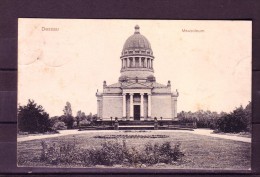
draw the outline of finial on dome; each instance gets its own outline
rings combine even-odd
[[[139,30],[140,28],[137,24],[135,27],[135,34],[139,34],[141,32]]]

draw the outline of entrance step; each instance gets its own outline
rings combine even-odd
[[[119,125],[154,125],[154,121],[119,121]]]
[[[119,130],[153,130],[154,128],[154,126],[152,125],[119,125]]]

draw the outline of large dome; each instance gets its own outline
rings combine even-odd
[[[130,80],[134,80],[134,82],[137,78],[140,80],[145,81],[149,80],[147,78],[154,75],[153,74],[154,70],[153,69],[153,62],[154,58],[150,43],[145,36],[141,35],[139,31],[140,27],[136,24],[134,34],[129,37],[124,44],[120,59],[121,59],[121,71],[120,69],[121,74],[120,79],[119,77],[120,82],[128,81]]]
[[[151,47],[150,43],[145,36],[141,35],[139,31],[139,27],[137,24],[135,27],[135,33],[129,37],[126,41],[124,45],[123,50],[136,49],[150,49],[151,51]]]
[[[136,24],[134,34],[129,37],[126,41],[123,47],[122,54],[122,56],[129,54],[138,53],[143,54],[147,54],[151,56],[152,56],[152,52],[151,45],[147,38],[141,34],[139,30],[141,28],[137,25]]]

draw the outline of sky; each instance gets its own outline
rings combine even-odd
[[[223,111],[228,112],[241,105],[246,106],[251,99],[252,33],[252,21],[227,21],[155,20],[107,20],[73,19],[28,19],[24,18],[18,20],[18,105],[27,105],[28,99],[32,99],[38,104],[42,105],[51,116],[58,116],[62,114],[67,101],[71,103],[73,116],[80,110],[87,114],[91,112],[95,114],[97,110],[97,101],[95,95],[97,89],[101,92],[104,79],[108,85],[118,82],[121,66],[120,55],[126,39],[134,33],[134,26],[138,24],[140,28],[140,33],[150,41],[154,56],[154,74],[157,82],[166,85],[170,79],[173,92],[177,89],[179,93],[177,111],[188,111],[207,110],[219,112]],[[47,31],[46,28],[54,28],[54,31]],[[194,32],[186,32],[191,29]]]

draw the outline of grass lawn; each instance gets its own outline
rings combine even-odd
[[[168,141],[174,144],[180,141],[181,145],[181,149],[185,155],[181,161],[173,165],[171,164],[159,164],[145,168],[159,168],[182,169],[198,168],[201,169],[234,169],[245,170],[250,169],[251,145],[250,143],[241,142],[193,134],[187,132],[161,131],[147,131],[143,132],[135,131],[119,131],[117,132],[103,131],[96,133],[86,131],[86,133],[77,135],[71,135],[52,138],[42,139],[48,143],[53,142],[57,142],[57,143],[77,140],[76,141],[76,145],[83,149],[99,147],[101,142],[106,140],[101,136],[110,136],[119,135],[118,141],[126,140],[127,146],[131,147],[132,146],[141,149],[145,143],[149,142],[154,143],[162,143]],[[59,165],[55,166],[40,161],[41,149],[41,140],[32,140],[30,141],[18,142],[18,166],[41,166],[64,167],[84,167],[84,164]],[[145,136],[133,138],[133,135],[147,135],[147,139]],[[150,135],[156,136],[158,135],[163,137],[164,138],[154,138]],[[132,135],[127,138],[121,135]],[[115,167],[125,167],[119,165]],[[99,138],[95,138],[95,136],[99,136]],[[108,139],[109,141],[114,139]]]

